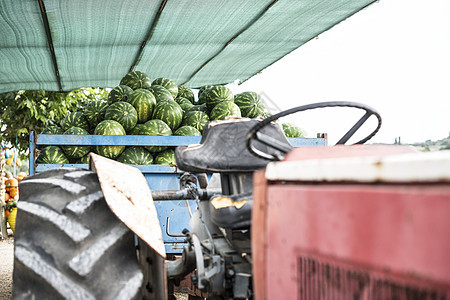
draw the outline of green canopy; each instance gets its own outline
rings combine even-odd
[[[84,0],[69,1],[57,0],[19,0],[15,1],[0,1],[0,92],[39,89],[55,91],[67,91],[82,87],[116,87],[123,76],[132,69],[146,72],[151,78],[166,77],[193,88],[208,84],[224,84],[236,81],[244,81],[318,35],[375,1],[371,0],[268,0],[249,0],[245,1],[227,0],[190,1],[184,0],[145,1],[133,0],[106,0],[102,1]]]

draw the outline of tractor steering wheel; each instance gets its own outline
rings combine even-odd
[[[377,111],[370,107],[361,103],[341,101],[332,101],[330,102],[322,102],[305,105],[289,109],[273,115],[263,120],[253,127],[247,134],[246,141],[247,148],[251,153],[257,157],[269,160],[275,161],[283,159],[285,154],[292,148],[287,148],[284,144],[278,143],[272,138],[260,132],[260,130],[271,122],[280,118],[294,113],[318,108],[335,107],[350,107],[364,110],[365,113],[352,127],[335,145],[345,144],[364,123],[368,120],[370,116],[375,115],[378,121],[378,124],[375,130],[363,139],[354,144],[363,144],[374,136],[379,131],[382,122],[381,117]],[[283,153],[283,155],[275,155],[258,150],[253,146],[252,141],[257,141],[271,148]]]

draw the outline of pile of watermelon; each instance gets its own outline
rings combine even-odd
[[[230,117],[245,117],[252,118],[263,117],[267,115],[262,100],[256,92],[244,92],[234,96],[230,89],[222,85],[204,86],[199,89],[196,100],[193,90],[185,86],[176,84],[173,80],[166,78],[158,78],[152,81],[148,75],[140,71],[134,71],[125,75],[117,86],[110,91],[107,99],[92,101],[78,111],[70,113],[66,116],[59,126],[53,125],[44,129],[43,134],[100,135],[115,135],[200,136],[207,123],[213,120],[224,120]],[[156,164],[175,164],[174,148],[159,146],[132,147],[120,146],[71,146],[48,146],[41,149],[36,162],[46,164],[88,163],[88,153],[92,151],[98,154],[124,163],[141,165]],[[287,137],[302,137],[300,129],[291,124],[282,124]]]

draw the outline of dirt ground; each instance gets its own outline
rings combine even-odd
[[[9,238],[0,241],[0,300],[7,299],[11,299],[12,289],[12,275],[13,271],[14,251],[14,237],[7,237]]]

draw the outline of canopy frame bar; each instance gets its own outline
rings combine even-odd
[[[132,72],[136,65],[139,61],[145,46],[152,36],[159,20],[163,10],[166,4],[167,0],[162,0],[158,11],[151,25],[150,26],[146,36],[141,45],[131,66],[128,72]]]
[[[275,0],[272,2],[263,10],[256,16],[245,26],[239,31],[227,42],[225,44],[221,49],[216,52],[213,56],[208,59],[198,68],[190,75],[186,81],[181,84],[183,85],[185,84],[194,78],[200,71],[202,69],[210,62],[226,49],[226,47],[232,43],[234,39],[235,39],[249,28],[261,18],[278,0]]]
[[[55,74],[57,81],[59,92],[63,92],[60,75],[55,52],[52,37],[45,7],[43,0],[38,0],[44,27],[50,52]]]

